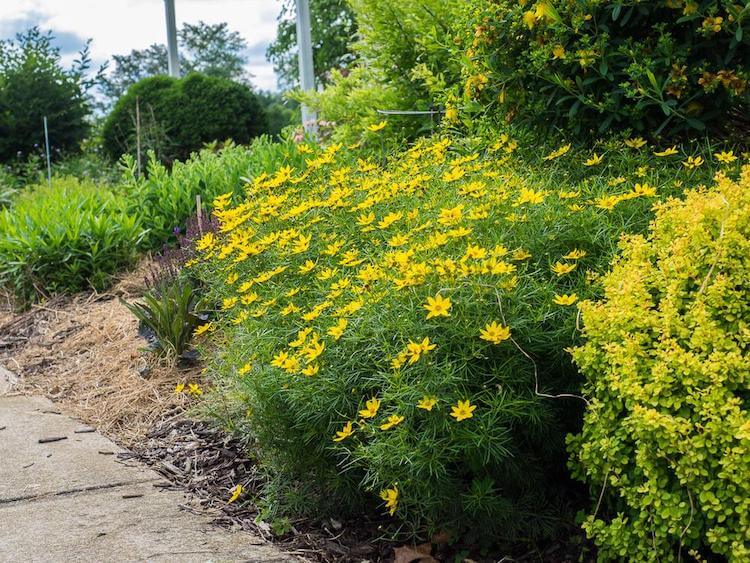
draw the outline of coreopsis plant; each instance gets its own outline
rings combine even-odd
[[[738,183],[721,174],[712,190],[690,192],[684,201],[670,200],[659,206],[649,237],[633,236],[622,241],[620,257],[604,280],[605,299],[581,305],[586,343],[572,352],[587,379],[584,391],[590,398],[582,433],[571,440],[572,465],[577,476],[591,484],[593,495],[603,500],[584,522],[585,532],[597,542],[601,557],[608,560],[669,561],[691,552],[696,560],[711,560],[720,555],[733,562],[750,560],[750,413],[747,400],[750,388],[750,167],[745,167]]]
[[[212,337],[218,345],[210,367],[216,388],[210,408],[231,428],[251,432],[266,468],[289,485],[314,482],[335,510],[372,506],[416,532],[445,529],[457,534],[470,529],[491,539],[528,539],[551,533],[562,523],[571,496],[566,484],[564,436],[575,427],[585,401],[575,396],[579,378],[563,348],[576,342],[576,301],[594,295],[593,272],[605,267],[622,230],[646,228],[648,211],[658,197],[695,182],[705,168],[689,171],[677,161],[670,174],[650,172],[645,165],[620,177],[625,167],[592,166],[580,181],[561,185],[566,159],[589,160],[568,147],[556,151],[541,175],[518,163],[518,142],[506,135],[487,141],[478,140],[469,146],[446,139],[423,140],[379,163],[366,152],[336,144],[324,148],[304,143],[297,148],[305,160],[254,176],[242,198],[228,193],[213,202],[220,229],[198,241],[199,257],[192,269],[211,289],[206,297],[219,305]],[[603,162],[634,150],[621,144],[612,145]]]

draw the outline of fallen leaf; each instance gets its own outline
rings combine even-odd
[[[405,545],[394,549],[394,563],[410,563],[414,562],[423,563],[439,563],[436,559],[431,556],[432,546],[428,543],[427,543],[416,546],[411,546]]]

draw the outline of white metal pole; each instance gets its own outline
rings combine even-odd
[[[180,75],[180,67],[178,53],[175,8],[174,0],[165,0],[165,5],[167,32],[168,64],[169,75],[178,78]]]
[[[45,115],[43,118],[45,141],[47,168],[48,184],[51,188],[51,165],[50,150],[48,130],[47,118]]]
[[[301,88],[305,91],[315,91],[315,82],[313,62],[309,0],[296,0],[297,14],[296,24],[297,26],[297,36],[299,55],[298,54],[300,81]],[[317,132],[316,114],[306,106],[302,104],[302,121],[305,131],[315,136]]]

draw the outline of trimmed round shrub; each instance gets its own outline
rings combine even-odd
[[[748,80],[750,76],[750,15],[745,2],[676,0],[616,2],[597,0],[571,2],[499,0],[465,3],[469,21],[466,38],[464,95],[508,116],[544,125],[564,126],[583,132],[630,128],[648,135],[671,134],[689,129],[700,130],[726,120],[732,107],[749,99]]]
[[[208,142],[230,140],[243,145],[266,130],[265,117],[257,96],[246,86],[227,79],[192,73],[180,79],[165,76],[158,76],[146,78],[133,85],[118,101],[105,122],[102,133],[104,149],[113,160],[118,160],[123,153],[135,154],[137,148],[136,129],[137,105],[140,112],[142,151],[153,150],[160,160],[170,163],[176,160],[186,160],[190,155]]]
[[[621,242],[622,254],[604,280],[605,300],[581,305],[587,343],[573,351],[574,359],[588,379],[584,391],[590,400],[582,433],[570,441],[575,473],[591,485],[593,495],[606,501],[585,520],[584,528],[600,547],[600,556],[608,560],[664,561],[678,559],[680,551],[696,550],[711,561],[716,554],[734,561],[750,560],[750,167],[745,167],[738,183],[720,175],[714,190],[690,192],[684,201],[670,200],[659,206],[649,237],[633,236]]]

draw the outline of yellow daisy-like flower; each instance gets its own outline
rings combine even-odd
[[[388,123],[384,120],[376,124],[372,124],[367,127],[368,130],[372,132],[377,132],[385,128],[387,124]]]
[[[451,411],[450,415],[455,418],[457,422],[459,422],[473,417],[473,413],[476,408],[476,405],[471,405],[469,400],[463,401],[459,400],[456,405],[451,407]]]
[[[695,157],[689,156],[687,160],[682,162],[685,167],[690,170],[695,169],[699,167],[704,163],[704,159],[700,156]]]
[[[180,383],[175,386],[174,391],[175,394],[178,394],[184,391],[185,387],[185,385],[184,383]]]
[[[434,297],[428,297],[427,302],[423,307],[428,313],[426,318],[429,319],[435,317],[442,316],[449,317],[452,304],[450,298],[443,298],[439,293]]]
[[[551,267],[552,272],[556,274],[559,278],[560,277],[567,274],[573,271],[576,267],[575,263],[570,264],[566,264],[558,261],[553,265]]]
[[[574,304],[578,299],[577,294],[573,293],[571,294],[561,294],[563,295],[556,294],[553,300],[554,303],[558,305],[567,306]]]
[[[251,363],[246,363],[238,370],[238,374],[241,376],[245,375],[251,371],[252,367]]]
[[[492,321],[486,325],[480,332],[480,338],[494,344],[498,344],[510,338],[511,334],[510,328],[502,325],[495,321]]]
[[[563,45],[558,44],[554,46],[552,51],[553,59],[565,59],[566,55],[566,53],[565,49]]]
[[[353,426],[351,420],[344,425],[341,431],[336,431],[336,436],[332,438],[334,442],[340,442],[352,435],[354,431],[352,427]]]
[[[437,404],[437,399],[434,397],[424,396],[417,404],[417,408],[429,411],[431,411],[433,407]]]
[[[190,383],[188,386],[188,393],[194,396],[199,396],[203,394],[203,391],[200,386],[196,383]]]
[[[366,403],[366,408],[359,411],[359,415],[363,418],[369,419],[375,417],[379,409],[381,402],[378,398],[370,398]]]
[[[580,259],[586,256],[588,254],[584,251],[579,249],[574,249],[567,254],[563,256],[563,259],[576,260]]]
[[[737,158],[731,150],[729,151],[725,151],[719,152],[714,154],[714,156],[718,161],[722,163],[729,164],[737,160]]]
[[[641,137],[636,137],[634,138],[627,139],[623,142],[628,148],[638,149],[642,147],[648,143]]]
[[[232,503],[236,501],[240,496],[244,490],[242,485],[241,484],[237,484],[231,491],[231,495],[228,501],[228,503]]]
[[[553,151],[544,157],[543,156],[543,160],[548,161],[553,160],[562,156],[566,154],[571,149],[571,144],[569,143]]]
[[[327,331],[327,334],[333,337],[337,342],[341,338],[348,324],[348,320],[343,318],[339,319],[338,323]]]
[[[672,147],[666,149],[662,151],[660,151],[654,152],[654,155],[658,157],[662,157],[669,156],[676,154],[680,151],[677,150],[676,146],[672,146]]]
[[[395,485],[391,488],[388,488],[380,491],[379,495],[382,500],[386,502],[386,506],[389,510],[390,515],[394,514],[397,508],[398,504],[399,493],[398,489]]]
[[[594,166],[600,164],[603,160],[603,155],[599,155],[595,153],[583,163],[586,166]]]
[[[303,369],[302,369],[301,373],[306,376],[311,377],[315,375],[319,372],[320,366],[319,368],[319,364],[315,363],[312,363],[308,365]]]
[[[378,427],[382,430],[387,430],[401,423],[406,417],[394,414],[388,417],[387,421]]]
[[[212,322],[211,322],[200,325],[196,328],[193,333],[193,337],[197,337],[209,331],[213,330],[213,326],[214,326]]]

